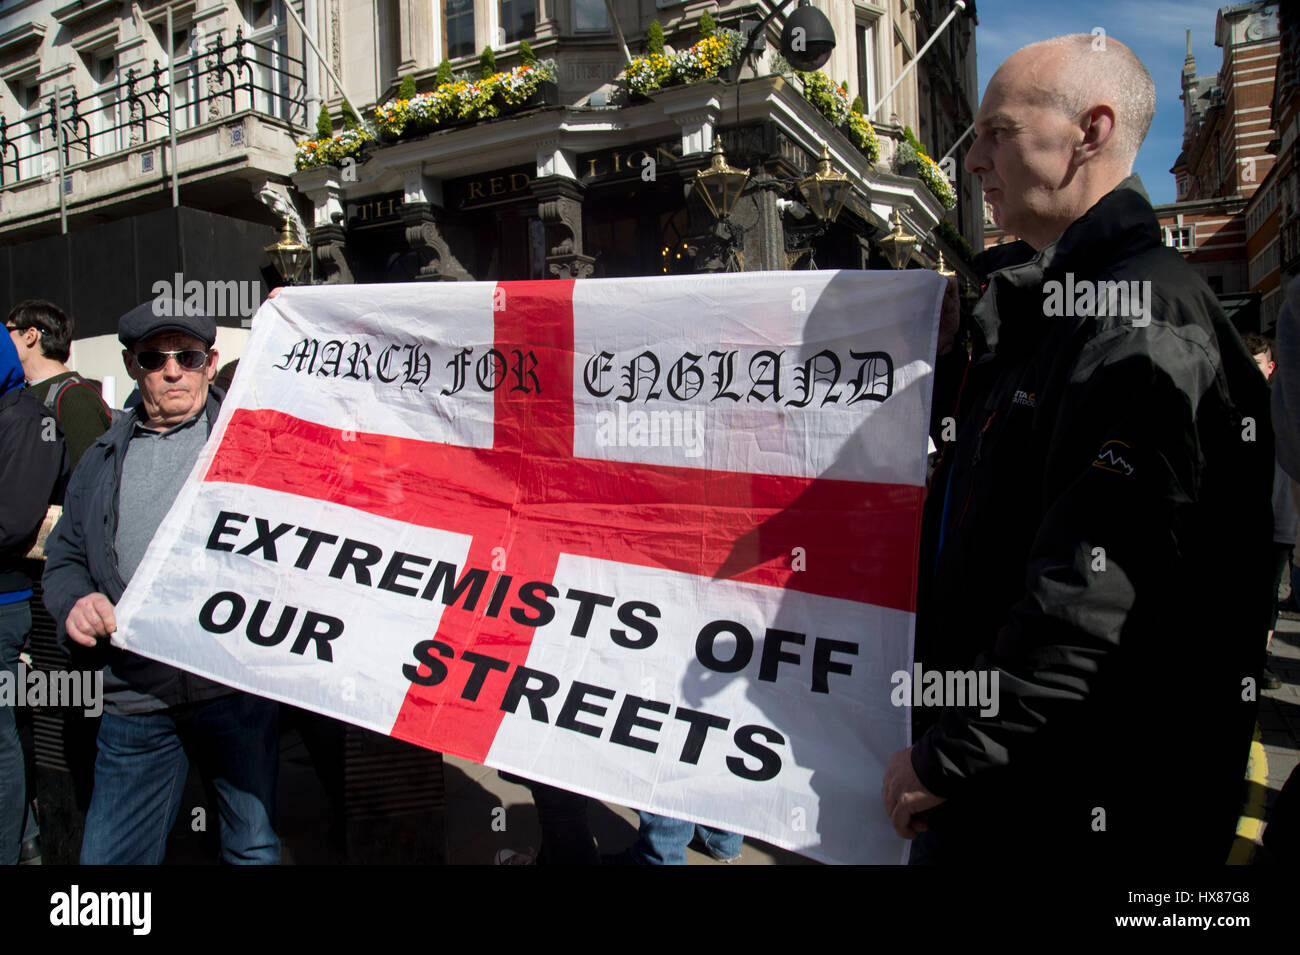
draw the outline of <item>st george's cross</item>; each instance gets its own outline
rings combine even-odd
[[[828,861],[895,862],[904,851],[882,813],[870,813],[889,754],[908,744],[909,713],[891,704],[891,674],[911,668],[916,572],[935,334],[943,284],[932,272],[767,273],[603,280],[291,288],[262,306],[212,437],[119,606],[117,644],[242,689],[598,798],[748,834]]]

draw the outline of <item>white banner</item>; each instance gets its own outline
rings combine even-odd
[[[907,852],[878,803],[886,759],[909,742],[909,710],[891,705],[891,674],[911,667],[917,555],[937,322],[944,284],[933,272],[764,272],[679,278],[292,288],[263,306],[213,435],[119,605],[116,644],[239,688],[603,799],[743,833],[829,862],[901,862]]]

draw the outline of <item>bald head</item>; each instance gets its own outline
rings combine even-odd
[[[1155,111],[1155,88],[1150,74],[1130,48],[1112,37],[1075,34],[1053,38],[1027,46],[1016,52],[999,68],[998,73],[1011,72],[1024,82],[1030,96],[1042,104],[1054,106],[1071,119],[1098,106],[1108,106],[1114,111],[1115,127],[1106,157],[1128,174],[1150,126]]]
[[[996,71],[986,90],[975,121],[976,137],[966,156],[965,169],[980,177],[987,202],[999,226],[1041,250],[1130,174],[1136,155],[1150,125],[1154,109],[1154,91],[1150,76],[1131,50],[1117,41],[1104,36],[1074,35],[1040,42],[1017,51]]]

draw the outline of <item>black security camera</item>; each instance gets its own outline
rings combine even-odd
[[[811,4],[810,0],[800,0],[799,6],[786,22],[781,39],[781,51],[786,60],[798,71],[811,71],[820,68],[830,57],[836,42],[831,23],[825,15]]]

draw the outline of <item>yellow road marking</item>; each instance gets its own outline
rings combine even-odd
[[[1235,838],[1227,860],[1228,865],[1249,865],[1257,847],[1264,823],[1268,768],[1267,757],[1258,723],[1254,731],[1246,772],[1247,781],[1258,785],[1250,788],[1248,800],[1238,821]]]

